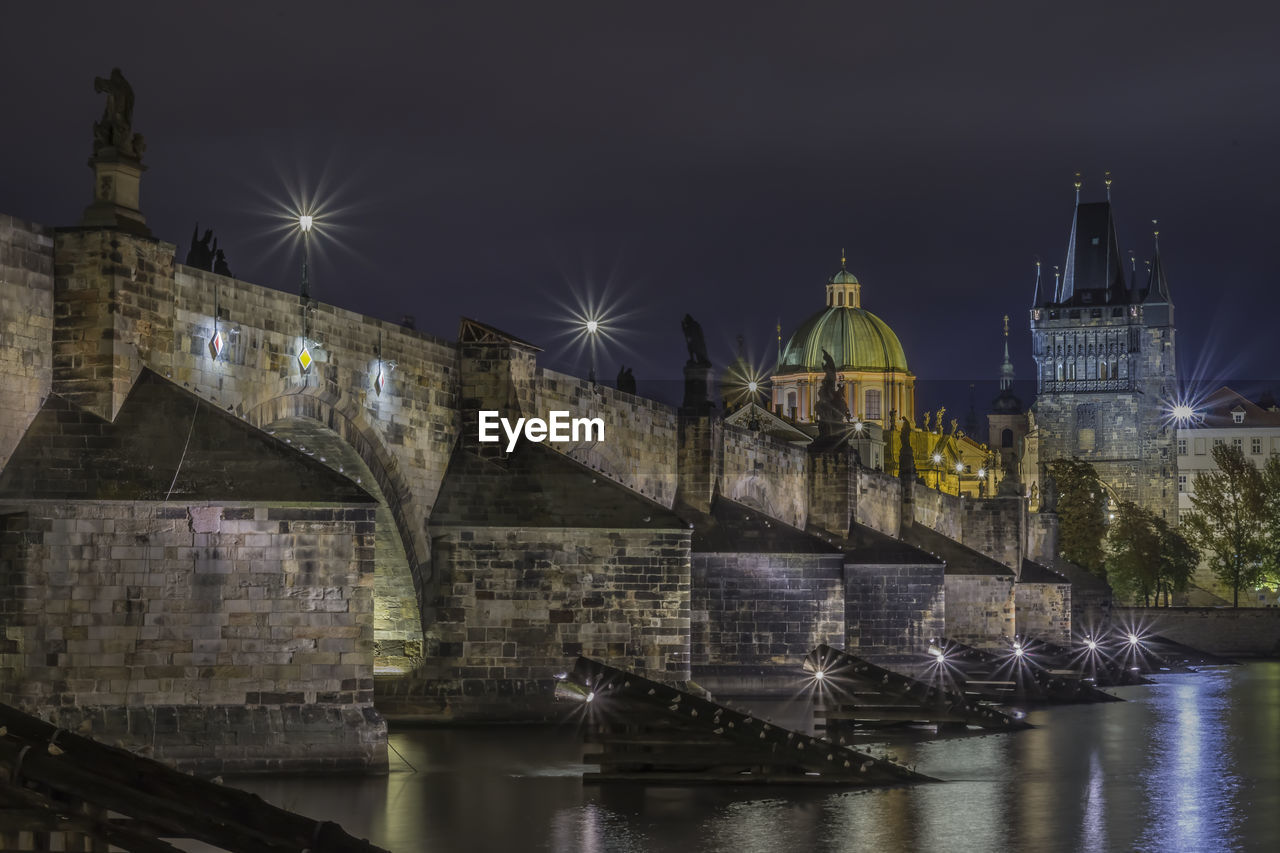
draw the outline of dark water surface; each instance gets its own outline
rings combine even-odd
[[[733,853],[788,851],[1175,851],[1280,850],[1280,662],[1258,662],[1246,666],[1158,676],[1159,684],[1115,691],[1130,701],[1031,712],[1032,731],[888,745],[882,748],[946,783],[901,789],[852,792],[828,789],[582,785],[581,743],[574,728],[478,728],[414,730],[392,733],[392,744],[418,771],[413,773],[393,752],[389,777],[242,779],[234,783],[311,817],[334,820],[396,853],[439,851],[725,851]],[[760,712],[786,725],[786,713],[775,707]]]

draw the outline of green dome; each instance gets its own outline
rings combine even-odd
[[[829,279],[829,283],[834,284],[859,284],[858,279],[846,269],[842,269]]]
[[[805,371],[820,373],[823,369],[823,350],[829,351],[838,370],[896,371],[908,372],[907,362],[901,344],[892,329],[875,315],[865,309],[849,307],[831,307],[815,315],[801,325],[791,337],[780,359],[777,374]]]

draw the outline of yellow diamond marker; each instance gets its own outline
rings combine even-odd
[[[297,356],[298,361],[303,372],[308,371],[314,360],[309,351],[308,347],[304,344],[302,349]]]

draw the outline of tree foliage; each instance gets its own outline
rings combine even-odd
[[[1264,543],[1260,583],[1273,587],[1280,583],[1280,456],[1271,455],[1262,470],[1263,503],[1262,516]]]
[[[1106,566],[1109,579],[1117,594],[1134,601],[1141,601],[1144,605],[1159,604],[1162,592],[1167,606],[1173,593],[1184,591],[1199,561],[1199,551],[1165,520],[1152,512],[1126,500],[1118,506],[1108,529]]]
[[[1059,517],[1059,535],[1060,549],[1066,559],[1097,574],[1105,576],[1106,566],[1104,543],[1107,527],[1107,497],[1094,467],[1089,463],[1075,459],[1058,459],[1049,463],[1048,467],[1057,487],[1058,497],[1056,510]]]
[[[1190,498],[1194,509],[1183,517],[1182,525],[1190,542],[1212,557],[1214,574],[1233,591],[1233,606],[1239,607],[1239,590],[1257,586],[1265,577],[1267,560],[1274,556],[1274,546],[1268,543],[1266,516],[1272,498],[1267,495],[1263,473],[1245,457],[1242,448],[1219,443],[1211,449],[1217,470],[1199,474]],[[1280,483],[1280,469],[1274,475]]]

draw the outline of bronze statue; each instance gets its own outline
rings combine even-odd
[[[827,351],[823,349],[824,379],[818,391],[818,397],[814,410],[819,429],[820,436],[835,435],[850,416],[850,412],[845,397],[843,384],[837,384],[837,372],[833,359]]]
[[[682,321],[682,329],[686,340],[689,356],[689,365],[710,366],[711,363],[707,355],[706,344],[700,324],[691,315],[686,314]]]
[[[926,410],[923,415],[923,430],[927,432],[930,428],[930,420],[932,416],[932,413]]]
[[[623,365],[617,376],[617,390],[631,394],[636,394],[636,381],[631,369]]]
[[[226,261],[225,254],[222,249],[217,249],[215,253],[215,258],[212,271],[216,274],[230,278],[234,277]]]
[[[135,160],[140,160],[145,148],[144,136],[132,132],[132,117],[134,101],[133,90],[118,68],[113,68],[109,78],[96,77],[94,81],[95,92],[106,94],[107,98],[102,119],[94,124],[94,156],[102,156],[114,153]]]
[[[198,221],[193,229],[191,246],[186,258],[186,265],[192,267],[205,270],[212,270],[213,266],[214,252],[210,245],[213,235],[212,229],[207,229],[202,238],[197,239],[198,229]]]

